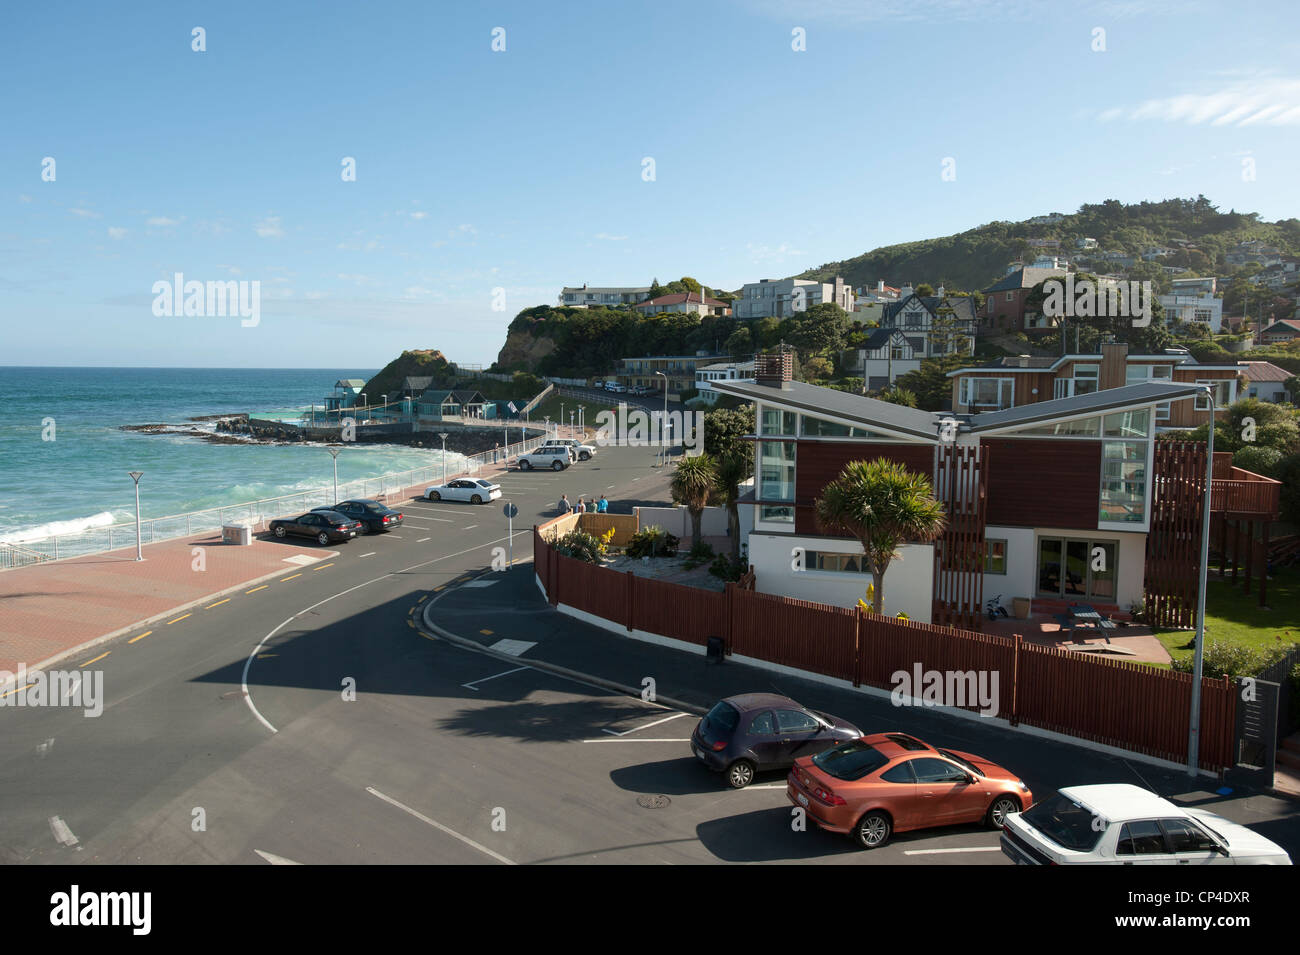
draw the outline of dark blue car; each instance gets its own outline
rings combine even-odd
[[[719,701],[698,724],[690,740],[693,753],[707,768],[724,773],[729,786],[739,789],[749,785],[757,772],[790,768],[797,758],[814,755],[843,742],[860,738],[863,734],[856,726],[840,718],[811,710],[782,695],[757,693],[732,697]]]

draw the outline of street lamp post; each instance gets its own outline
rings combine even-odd
[[[546,427],[545,428],[545,433],[549,436],[551,432],[550,427],[550,417],[548,414],[545,418]]]
[[[440,433],[439,435],[442,440],[442,469],[443,473],[442,478],[442,484],[445,486],[447,482],[446,473],[446,455],[445,442],[448,436],[448,433]]]
[[[663,467],[667,464],[668,452],[665,433],[667,421],[668,378],[665,373],[656,370],[655,375],[664,378],[664,404],[663,419],[661,420],[660,433],[662,449],[661,453],[663,457]]]
[[[1188,743],[1188,775],[1195,776],[1198,770],[1200,726],[1201,692],[1205,630],[1205,612],[1208,566],[1208,556],[1213,484],[1213,462],[1216,406],[1213,386],[1206,386],[1210,410],[1207,443],[1206,483],[1202,513],[1202,529],[1200,555],[1199,586],[1197,605],[1197,620]]]
[[[139,482],[143,472],[135,471],[131,471],[127,474],[133,479],[135,488],[136,520],[137,555],[136,560],[142,562],[141,520],[139,490]]]
[[[557,424],[557,428],[562,425],[564,418],[564,411],[565,405],[562,401],[561,406],[561,412]],[[558,430],[557,433],[558,436]]]
[[[338,490],[337,459],[339,454],[343,448],[340,446],[330,445],[325,448],[331,455],[333,462],[333,472],[334,494],[333,498],[334,504],[338,504]]]

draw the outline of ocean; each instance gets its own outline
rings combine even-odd
[[[186,419],[203,415],[264,412],[284,414],[321,404],[339,378],[371,378],[375,370],[88,368],[0,367],[0,398],[7,413],[0,425],[0,541],[30,541],[135,519],[134,486],[128,471],[144,471],[140,486],[141,512],[145,519],[332,486],[334,472],[330,455],[319,446],[247,444],[218,445],[190,436],[120,431],[121,425],[166,423],[213,430],[212,424],[191,424]],[[339,483],[440,463],[442,451],[369,444],[350,448],[338,456]]]

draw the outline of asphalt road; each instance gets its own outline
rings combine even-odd
[[[782,774],[762,777],[748,790],[732,792],[691,758],[686,744],[695,716],[529,667],[527,654],[512,664],[421,635],[418,620],[427,600],[464,634],[495,644],[480,608],[516,610],[522,631],[570,667],[661,674],[660,695],[699,704],[734,684],[770,690],[772,674],[728,666],[702,677],[699,657],[608,635],[596,655],[530,592],[527,569],[506,575],[489,590],[454,585],[480,575],[507,538],[500,504],[411,503],[399,531],[320,550],[324,559],[187,616],[119,639],[86,654],[104,674],[106,702],[102,717],[90,719],[74,708],[0,708],[0,861],[27,863],[629,863],[794,862],[877,864],[1003,864],[994,832],[972,826],[905,835],[868,854],[825,832],[793,830]],[[861,694],[782,677],[783,690],[872,729],[883,723],[1004,761],[1036,788],[1103,779],[1173,786],[1176,773],[929,712],[900,713]],[[616,511],[668,498],[652,449],[604,448],[594,460],[561,472],[510,473],[501,482],[521,512],[515,520],[515,556],[529,557],[532,524],[552,515],[560,494],[609,497]],[[1251,825],[1297,852],[1295,803],[1254,795],[1215,804],[1216,811]]]

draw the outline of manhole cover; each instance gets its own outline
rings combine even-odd
[[[665,795],[657,794],[659,795],[642,795],[637,797],[637,802],[640,807],[647,809],[659,809],[667,807],[671,801],[669,797]]]

